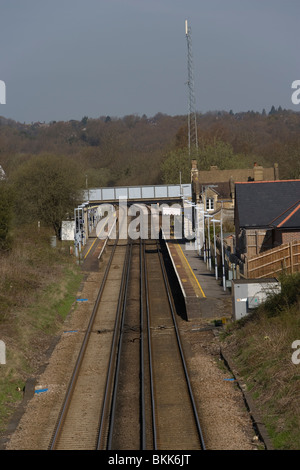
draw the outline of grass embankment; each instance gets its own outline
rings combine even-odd
[[[49,230],[44,229],[38,230],[32,227],[22,227],[22,229],[14,234],[14,246],[10,253],[0,255],[0,340],[4,341],[6,346],[6,365],[0,365],[0,432],[4,431],[10,416],[14,410],[16,405],[22,398],[22,390],[28,377],[35,375],[41,365],[42,355],[46,352],[71,308],[82,279],[82,275],[74,259],[70,254],[70,243],[57,242],[56,248],[51,247]]]
[[[281,293],[271,297],[251,315],[229,326],[224,341],[239,371],[240,375],[244,378],[248,388],[261,414],[275,449],[288,450],[300,450],[300,362],[300,345],[296,349],[292,346],[295,340],[300,340],[300,273],[296,274],[283,276],[280,280],[282,286]]]

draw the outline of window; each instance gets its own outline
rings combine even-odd
[[[214,199],[212,198],[207,198],[206,201],[206,209],[207,211],[211,211],[214,210]]]

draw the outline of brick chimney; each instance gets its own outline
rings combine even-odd
[[[256,162],[255,161],[253,171],[254,181],[263,181],[264,177],[264,173],[263,168],[262,166],[258,166]]]

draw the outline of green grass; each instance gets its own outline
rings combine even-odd
[[[19,402],[22,396],[22,391],[25,384],[23,381],[19,380],[9,379],[1,377],[0,382],[0,432],[4,431],[8,420],[10,417],[14,409],[14,405]],[[2,370],[4,367],[4,365],[0,365],[0,373],[2,376]],[[20,388],[21,392],[17,390]]]
[[[82,275],[77,268],[73,266],[72,268],[68,267],[63,270],[62,279],[58,282],[54,282],[47,286],[40,295],[36,303],[35,303],[29,308],[28,313],[29,320],[34,328],[41,330],[45,333],[49,334],[54,333],[57,326],[57,322],[61,322],[65,320],[72,306],[76,299],[76,294],[82,279]]]
[[[0,432],[3,433],[10,417],[16,408],[16,404],[22,400],[22,395],[17,388],[23,389],[28,377],[33,376],[37,373],[36,364],[32,359],[37,352],[36,348],[47,349],[52,339],[58,332],[76,300],[76,296],[82,280],[82,274],[74,258],[69,255],[69,244],[59,243],[56,249],[51,248],[49,240],[49,232],[45,230],[37,234],[34,230],[22,227],[21,233],[15,237],[15,245],[11,253],[1,257],[0,270],[0,338],[6,342],[6,365],[0,365]]]
[[[83,276],[78,269],[73,267],[64,269],[62,275],[55,283],[53,282],[41,293],[37,294],[37,299],[35,303],[22,312],[21,318],[15,318],[16,325],[15,330],[17,345],[7,349],[6,365],[0,365],[0,432],[3,432],[8,421],[15,408],[15,404],[22,399],[22,393],[16,390],[19,388],[23,389],[27,376],[36,373],[27,359],[28,350],[30,355],[31,343],[34,344],[34,339],[41,333],[50,337],[56,334],[58,329],[69,313],[76,298],[76,294]]]
[[[273,296],[252,314],[240,321],[229,325],[223,340],[230,348],[230,353],[254,400],[262,415],[275,449],[287,450],[289,449],[300,450],[300,389],[299,385],[300,375],[300,365],[292,364],[292,344],[294,340],[300,339],[300,273],[284,276],[280,279],[282,287],[281,293]]]

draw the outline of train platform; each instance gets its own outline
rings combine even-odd
[[[96,236],[91,236],[87,241],[86,245],[82,251],[81,258],[81,266],[83,271],[93,271],[97,272],[99,269],[99,260],[98,258],[104,244],[104,240],[100,239]]]
[[[216,280],[214,271],[208,269],[206,264],[203,259],[191,245],[183,239],[165,239],[167,249],[178,281],[184,298],[187,319],[188,321],[213,320],[218,320],[232,317],[232,299],[231,294],[227,288],[224,292],[221,279]],[[90,272],[99,270],[99,255],[105,242],[105,239],[99,239],[93,231],[81,253],[81,260],[82,270]]]
[[[216,280],[214,271],[210,271],[202,258],[193,247],[194,246],[184,240],[172,239],[166,239],[166,244],[185,300],[187,317],[188,320],[212,319],[219,320],[232,317],[232,301],[231,294],[228,289],[224,290],[221,279]]]
[[[108,237],[109,233],[114,227],[116,219],[116,215],[115,213],[111,215],[109,221],[106,217],[98,223],[97,227],[94,227],[89,236],[84,247],[83,248],[80,257],[83,271],[99,271],[99,259],[102,250]]]

